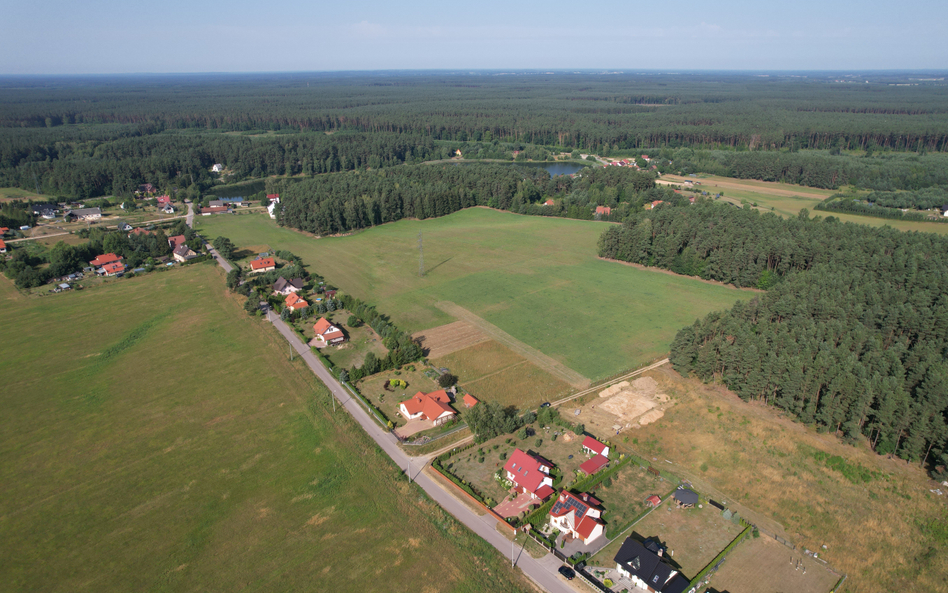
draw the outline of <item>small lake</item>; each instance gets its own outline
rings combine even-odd
[[[551,176],[566,175],[570,175],[579,171],[586,167],[582,165],[573,163],[551,163],[542,165],[542,168],[549,172]]]

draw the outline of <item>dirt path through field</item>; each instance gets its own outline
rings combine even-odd
[[[452,302],[441,301],[434,304],[438,309],[472,325],[513,351],[532,362],[542,369],[578,389],[584,389],[589,387],[591,381],[583,376],[550,357],[518,340],[492,324]]]

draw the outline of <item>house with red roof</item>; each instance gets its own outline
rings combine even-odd
[[[650,507],[657,507],[661,502],[661,498],[657,495],[651,495],[645,500],[645,504]]]
[[[649,210],[653,209],[662,204],[666,202],[661,200],[657,200],[645,205],[645,210]]]
[[[275,269],[276,265],[275,261],[271,256],[266,258],[260,258],[256,259],[251,262],[251,273],[264,273]]]
[[[171,197],[168,195],[163,195],[156,198],[158,207],[160,208],[169,205],[171,202]]]
[[[113,253],[108,253],[103,255],[98,256],[93,260],[89,262],[92,267],[100,268],[110,263],[119,262],[122,258]]]
[[[10,229],[7,227],[0,227],[0,236],[2,236],[6,234]]]
[[[611,213],[611,208],[607,206],[597,206],[595,212],[597,217],[604,216],[602,215],[609,216]]]
[[[462,399],[466,408],[471,408],[480,402],[476,398],[469,394],[464,394]]]
[[[550,523],[554,528],[581,540],[587,545],[604,534],[604,523],[601,519],[602,511],[598,500],[586,493],[575,495],[564,489],[557,498],[550,512]]]
[[[337,344],[346,340],[345,336],[341,330],[324,318],[320,318],[313,326],[316,338],[325,342],[328,344]]]
[[[554,493],[552,478],[549,471],[554,467],[552,463],[540,457],[523,451],[518,448],[511,455],[504,467],[507,479],[513,482],[517,491],[531,494],[533,498],[545,500]]]
[[[450,397],[445,390],[439,390],[426,394],[420,391],[410,399],[400,403],[399,408],[401,415],[408,420],[420,419],[431,422],[435,427],[453,419],[456,413],[450,406]]]
[[[266,197],[269,201],[279,200],[280,196],[279,194],[267,194]]]
[[[225,213],[229,211],[229,208],[226,206],[209,206],[201,209],[201,214],[206,217],[215,213]]]
[[[173,236],[168,238],[169,245],[172,250],[176,249],[178,246],[186,243],[186,239],[185,235],[179,235]]]
[[[583,451],[591,455],[601,455],[608,458],[610,447],[602,443],[590,436],[587,436],[584,440],[582,444]]]
[[[104,272],[105,276],[113,276],[118,275],[124,273],[126,268],[124,264],[120,262],[116,262],[112,263],[106,264],[101,267],[100,272]]]
[[[552,206],[554,205],[554,201],[551,199],[549,199],[545,201],[543,205],[546,206]]]
[[[6,245],[4,241],[0,240],[0,253],[6,253],[7,251]]]
[[[309,303],[294,292],[285,298],[285,303],[288,308],[293,311],[297,311],[309,306]]]
[[[596,455],[580,465],[579,470],[588,476],[588,475],[592,475],[609,465],[609,459],[601,455]]]

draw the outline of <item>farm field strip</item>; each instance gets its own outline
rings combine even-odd
[[[539,351],[521,342],[497,327],[467,310],[453,303],[445,301],[440,301],[434,304],[439,309],[476,327],[495,340],[547,372],[579,389],[584,389],[590,385],[590,380]]]

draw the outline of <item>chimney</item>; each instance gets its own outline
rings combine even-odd
[[[588,493],[583,493],[582,495],[582,499],[584,502],[588,502]]]

